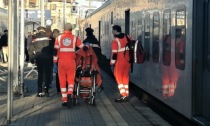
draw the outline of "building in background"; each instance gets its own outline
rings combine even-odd
[[[65,6],[66,4],[65,15],[65,22],[69,22],[73,24],[75,29],[74,30],[75,34],[77,34],[78,27],[79,21],[83,19],[92,12],[99,7],[106,1],[104,0],[66,0]],[[64,15],[63,14],[64,0],[45,0],[45,12],[50,10],[50,21],[48,20],[49,18],[45,13],[46,22],[44,23],[49,26],[52,30],[56,28],[59,29],[62,33],[63,29],[63,25],[64,19],[63,20]],[[40,11],[40,0],[24,0],[25,4],[26,24],[29,24],[25,27],[26,32],[30,32],[37,28],[39,26],[41,18],[40,15],[41,15],[39,9]],[[5,8],[3,9],[8,9],[8,1],[10,0],[0,0],[0,7]],[[22,0],[18,0],[20,1]]]

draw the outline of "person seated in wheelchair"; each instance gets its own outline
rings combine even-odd
[[[76,53],[76,62],[77,70],[76,75],[77,73],[76,78],[77,81],[79,76],[85,76],[83,77],[94,75],[92,74],[96,74],[96,86],[100,87],[102,84],[102,79],[100,73],[100,69],[97,63],[98,61],[97,57],[94,51],[90,45],[89,43],[85,43],[83,48],[79,49]]]

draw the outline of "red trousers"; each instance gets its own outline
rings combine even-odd
[[[76,65],[75,60],[68,60],[64,59],[66,60],[59,60],[58,63],[58,72],[60,85],[62,97],[62,101],[65,102],[67,101],[67,94],[72,94],[73,92],[74,86],[74,82],[76,70]],[[65,87],[67,87],[66,82],[68,83],[68,89]]]
[[[126,59],[120,59],[116,61],[114,69],[114,75],[117,82],[120,93],[123,96],[128,96],[129,94],[129,74],[131,65],[130,64]]]

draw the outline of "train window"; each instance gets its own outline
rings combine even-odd
[[[113,24],[113,12],[111,12],[111,24]]]
[[[150,57],[150,15],[149,14],[145,16],[144,25],[145,23],[144,28],[144,47],[146,54],[145,60],[147,60],[148,61]]]
[[[163,17],[163,46],[162,44],[163,48],[162,46],[163,50],[163,64],[167,66],[170,66],[171,60],[171,12],[170,10],[166,10],[165,12],[164,10]]]
[[[185,9],[181,9],[176,12],[176,31],[175,36],[176,34],[175,39],[175,60],[176,68],[182,70],[184,70],[185,66],[185,52],[186,36],[186,18]]]
[[[136,31],[135,26],[136,28],[135,23],[135,21],[133,21],[135,20],[131,21],[131,36],[132,38],[136,38]]]
[[[142,13],[139,14],[139,19],[137,21],[137,26],[136,30],[137,32],[137,36],[138,40],[142,42],[142,34],[143,29],[142,24]],[[144,43],[142,43],[142,44],[143,44]]]
[[[159,61],[159,36],[160,22],[160,18],[159,13],[154,13],[153,18],[153,35],[152,50],[152,56],[153,62],[154,62],[158,63]]]

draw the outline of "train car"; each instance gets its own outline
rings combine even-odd
[[[8,17],[7,10],[6,10],[2,8],[0,8],[0,33],[2,34],[4,30],[8,28]]]
[[[103,56],[104,54],[109,60],[111,51],[111,42],[113,39],[112,30],[112,26],[116,24],[122,26],[123,32],[131,35],[133,39],[141,40],[146,53],[146,61],[142,64],[133,64],[133,72],[129,75],[131,75],[130,81],[140,88],[166,105],[190,120],[201,125],[210,125],[210,46],[210,0],[109,0],[80,23],[81,38],[85,38],[85,34],[84,30],[86,27],[90,27],[94,29],[94,33],[100,42]]]

